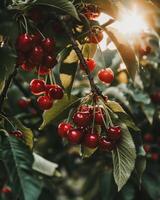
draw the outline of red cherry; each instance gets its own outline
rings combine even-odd
[[[106,118],[104,112],[98,111],[99,112],[95,112],[95,121],[97,125],[104,125],[104,122]]]
[[[73,128],[72,124],[64,122],[61,122],[58,127],[58,132],[59,136],[63,137],[67,137],[67,135],[68,131],[72,129]]]
[[[18,106],[22,109],[26,109],[29,105],[31,101],[31,100],[24,97],[23,97],[19,99],[18,102]]]
[[[89,36],[89,42],[92,43],[97,44],[101,42],[103,38],[103,33],[104,32],[100,31],[96,33],[91,33]]]
[[[109,140],[114,141],[115,140],[119,140],[121,136],[121,128],[118,126],[112,126],[114,127],[109,127],[107,130]]]
[[[143,146],[146,153],[150,152],[151,150],[151,146],[147,144],[146,144]]]
[[[32,94],[37,95],[43,94],[45,91],[45,81],[40,79],[33,79],[30,83],[30,85],[29,86],[32,93]]]
[[[151,98],[152,102],[157,104],[160,103],[160,91],[158,91],[154,92],[152,95],[151,93]]]
[[[49,73],[50,69],[46,66],[40,66],[37,68],[37,72],[38,74],[43,76],[44,75],[50,74]]]
[[[81,141],[83,134],[79,129],[72,129],[68,131],[67,137],[68,141],[72,144],[79,144]]]
[[[94,133],[91,134],[89,133],[84,136],[84,141],[83,142],[86,147],[92,148],[96,148],[98,146],[99,136],[98,134],[92,134]]]
[[[93,109],[93,107],[89,105],[81,105],[78,110],[81,112],[88,112],[92,113]]]
[[[24,71],[30,72],[36,67],[32,64],[28,63],[24,63],[20,65],[21,69],[25,70]]]
[[[42,40],[41,45],[42,43],[42,47],[43,47],[45,51],[51,53],[49,52],[53,52],[55,46],[55,42],[54,39],[50,38],[44,38],[46,39]]]
[[[51,108],[53,104],[53,101],[50,97],[46,96],[40,96],[37,100],[37,102],[39,106],[42,110],[47,110]]]
[[[73,117],[73,121],[77,126],[81,127],[82,126],[83,127],[88,126],[91,122],[92,118],[90,113],[88,112],[78,112],[76,113],[75,113]]]
[[[5,186],[1,189],[1,193],[11,193],[12,191],[10,187],[6,186]]]
[[[23,133],[21,131],[17,130],[15,131],[13,131],[9,132],[9,134],[14,136],[18,138],[22,138],[21,139],[23,138]]]
[[[114,77],[114,73],[111,68],[105,68],[107,69],[103,69],[98,72],[98,76],[101,81],[105,83],[109,84],[113,81]]]
[[[17,50],[24,52],[25,52],[29,51],[32,47],[32,38],[29,34],[25,33],[27,34],[22,34],[18,36],[17,40],[16,45]]]
[[[152,134],[148,133],[144,135],[144,141],[150,143],[152,143],[154,140],[154,138]]]
[[[89,70],[90,70],[91,73],[95,68],[96,66],[96,62],[92,59],[87,59],[86,62],[87,65]],[[80,67],[83,71],[84,69],[84,68],[82,64],[80,64]]]
[[[57,63],[56,57],[55,56],[47,55],[44,60],[44,65],[51,68],[55,66]]]
[[[52,85],[52,86],[49,90],[48,94],[51,98],[56,99],[62,99],[64,94],[63,89],[58,85],[54,85],[56,84]]]
[[[99,142],[99,146],[100,150],[104,151],[108,151],[109,152],[113,150],[115,146],[113,142],[109,141],[104,137],[103,137],[101,138],[100,138]]]
[[[152,49],[151,48],[150,46],[147,46],[143,48],[140,48],[139,52],[141,56],[146,56],[150,54]]]
[[[155,152],[151,154],[151,160],[154,161],[158,161],[159,159],[159,154]]]
[[[43,58],[44,52],[41,46],[35,46],[32,51],[30,55],[30,60],[31,58],[32,63],[36,64],[40,64],[42,62]]]

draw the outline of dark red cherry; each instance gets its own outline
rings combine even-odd
[[[97,125],[104,125],[104,120],[105,122],[106,117],[104,113],[105,112],[97,111],[99,112],[95,112],[95,121]]]
[[[98,146],[99,136],[99,135],[95,133],[96,134],[92,133],[90,134],[89,132],[87,135],[86,133],[83,140],[83,144],[87,147],[92,148],[96,148]]]
[[[29,105],[31,101],[31,100],[24,97],[23,97],[19,99],[17,103],[18,103],[18,106],[22,109],[26,109]]]
[[[91,112],[92,114],[93,107],[90,105],[81,105],[78,110],[81,112]]]
[[[35,65],[41,64],[41,63],[43,59],[44,52],[42,47],[40,46],[35,46],[32,50],[31,55],[30,53],[30,58],[32,62],[32,63],[37,64]]]
[[[154,161],[158,161],[159,159],[159,154],[156,152],[152,153],[151,154],[151,160]]]
[[[90,34],[88,38],[89,38],[89,42],[92,43],[97,44],[101,42],[103,38],[103,32],[101,31],[99,31],[95,33],[94,32]]]
[[[100,137],[99,144],[99,149],[103,151],[108,151],[109,152],[113,150],[115,146],[114,143],[108,140],[104,137],[102,137],[101,139]]]
[[[53,104],[53,101],[50,97],[46,96],[40,96],[37,100],[37,102],[41,110],[47,110],[51,108]]]
[[[9,132],[9,134],[18,138],[21,138],[22,140],[23,136],[23,133],[21,131],[17,130],[15,131],[13,131]]]
[[[46,39],[42,40],[41,44],[45,51],[50,53],[53,52],[55,46],[55,42],[54,39],[50,38],[44,38]]]
[[[108,137],[110,140],[114,141],[115,139],[115,141],[120,139],[121,135],[121,127],[117,126],[112,126],[107,129]]]
[[[65,122],[61,122],[58,127],[58,132],[59,136],[63,137],[67,137],[67,135],[68,131],[72,129],[73,128],[72,124]]]
[[[83,133],[78,129],[72,129],[68,131],[67,137],[68,141],[72,144],[79,144],[80,143],[83,136]]]
[[[51,68],[55,66],[57,63],[56,57],[55,56],[47,55],[46,57],[45,55],[44,64],[44,65]]]
[[[51,85],[53,86],[49,89],[48,94],[51,98],[56,99],[62,99],[64,94],[63,90],[59,85],[53,84],[55,85]]]
[[[24,63],[20,65],[21,69],[25,71],[30,72],[35,68],[35,65],[28,63]]]
[[[148,133],[144,135],[144,141],[150,143],[152,143],[154,140],[154,136],[152,134]]]
[[[75,113],[73,117],[73,121],[77,126],[82,127],[88,126],[90,124],[92,120],[91,114],[88,112],[78,112],[76,113]]]
[[[32,47],[32,37],[28,34],[27,33],[19,35],[17,39],[16,46],[17,50],[23,52],[28,52]]]
[[[29,86],[32,93],[32,94],[37,95],[39,95],[45,93],[45,81],[41,79],[33,79],[30,83],[30,85]]]
[[[87,59],[86,62],[87,65],[90,72],[91,72],[95,69],[96,65],[96,63],[93,59],[89,58],[91,59]],[[83,71],[84,69],[84,68],[82,64],[80,64],[80,67]]]

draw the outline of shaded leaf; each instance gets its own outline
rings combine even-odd
[[[52,108],[48,110],[43,113],[43,122],[40,127],[39,129],[41,130],[45,128],[46,126],[52,122],[56,121],[59,116],[62,115],[64,118],[64,112],[71,108],[74,105],[80,101],[80,99],[75,96],[71,96],[69,97],[65,94],[63,98],[64,99],[59,100],[54,103]]]
[[[83,158],[87,158],[91,156],[97,149],[97,148],[92,149],[81,145],[81,155]]]
[[[119,192],[126,183],[131,175],[132,172],[135,166],[136,152],[134,143],[130,133],[128,129],[124,124],[122,127],[121,125],[122,131],[122,137],[120,142],[113,151],[112,153],[113,159],[114,177],[116,183],[118,187],[118,190]]]
[[[108,35],[117,48],[122,59],[124,63],[125,64],[129,74],[133,81],[135,78],[136,74],[138,70],[138,66],[139,66],[136,56],[132,48],[125,37],[124,36],[124,35],[117,30],[113,28],[109,27],[110,28],[105,28],[105,30]]]
[[[15,196],[15,200],[18,196],[20,200],[33,200],[37,199],[40,195],[42,188],[42,186],[40,180],[36,179],[33,174],[32,168],[32,164],[34,160],[32,154],[32,153],[26,145],[20,140],[15,137],[3,135],[5,134],[1,130],[0,135],[0,157],[3,162],[4,162],[8,173],[10,177],[10,181],[13,192]]]

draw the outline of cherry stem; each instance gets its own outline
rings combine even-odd
[[[28,27],[26,17],[23,15],[22,15],[24,20],[26,32],[28,35]]]
[[[102,96],[102,92],[100,90],[96,85],[94,82],[93,77],[90,72],[85,60],[84,56],[83,56],[82,52],[78,46],[78,44],[75,39],[73,35],[73,33],[71,29],[65,22],[65,18],[66,17],[62,16],[60,17],[59,18],[59,19],[61,22],[67,34],[70,39],[72,46],[76,53],[80,61],[80,62],[84,68],[85,71],[88,77],[90,84],[92,93],[94,93],[100,96]]]
[[[49,73],[49,78],[52,85],[54,84],[54,83],[51,71]]]

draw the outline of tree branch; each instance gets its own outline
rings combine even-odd
[[[90,83],[91,89],[92,92],[98,95],[102,96],[102,92],[100,90],[96,85],[94,82],[93,77],[90,72],[87,65],[83,55],[82,52],[78,46],[78,44],[75,39],[71,30],[71,26],[70,28],[65,22],[65,18],[66,17],[63,16],[59,17],[59,19],[63,26],[65,31],[66,31],[66,33],[68,36],[71,42],[72,46],[76,53],[79,59],[81,64],[82,64],[87,75]]]
[[[17,74],[17,70],[18,66],[16,65],[13,72],[12,73],[6,81],[5,84],[4,88],[0,96],[0,112],[2,112],[2,110],[3,104],[7,94],[8,90],[13,79],[16,75]]]

